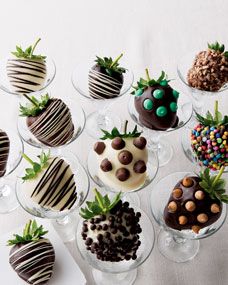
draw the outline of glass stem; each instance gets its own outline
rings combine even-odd
[[[6,192],[7,192],[7,188],[5,186],[5,180],[2,176],[0,179],[0,198],[4,196],[5,196]]]
[[[173,239],[177,244],[184,244],[186,241],[187,240],[181,237],[177,236],[175,236],[174,234]]]
[[[70,218],[67,214],[66,216],[56,219],[56,223],[62,226],[63,226],[67,225],[70,221]]]
[[[148,140],[147,144],[148,148],[153,150],[154,151],[158,151],[159,145],[160,136],[159,132],[149,129],[145,128],[144,131],[145,135],[146,133],[147,142]]]

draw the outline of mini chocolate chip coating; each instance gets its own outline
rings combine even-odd
[[[134,146],[137,148],[142,150],[143,149],[144,149],[147,143],[147,140],[143,137],[138,137],[134,139],[133,142]]]
[[[133,158],[133,157],[132,153],[126,150],[124,150],[120,152],[118,156],[118,160],[124,165],[127,165],[131,163]]]
[[[118,150],[123,149],[125,146],[125,142],[122,138],[118,137],[117,137],[113,139],[111,144],[113,149]]]
[[[100,165],[101,170],[102,168],[102,171],[107,172],[111,171],[112,169],[112,165],[110,161],[106,158],[107,159],[102,160],[101,164]]]
[[[133,167],[135,173],[142,173],[146,172],[147,167],[146,166],[145,162],[141,160],[140,160],[136,162]]]
[[[104,142],[96,142],[94,146],[94,150],[98,155],[102,154],[106,146]]]
[[[126,181],[130,176],[130,173],[128,169],[124,168],[119,168],[118,170],[117,168],[116,175],[117,179],[121,181],[122,182]]]
[[[202,228],[208,226],[212,224],[218,220],[221,214],[222,210],[222,203],[217,199],[211,199],[210,195],[206,192],[204,190],[199,184],[202,180],[196,176],[191,176],[181,180],[175,185],[174,189],[171,193],[169,200],[164,210],[164,219],[167,226],[174,229],[179,230]],[[170,212],[169,207],[170,203],[174,201],[177,206],[175,212]],[[216,211],[212,212],[211,209],[212,205],[216,203],[220,210],[219,212]],[[173,195],[175,190],[179,189],[182,194],[181,196],[177,195]],[[203,193],[203,199],[198,199],[198,193]],[[185,217],[186,219],[181,218],[181,222],[179,217]]]

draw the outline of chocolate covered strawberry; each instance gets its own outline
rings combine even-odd
[[[147,147],[146,146],[147,142],[145,138],[141,136],[141,133],[137,131],[137,125],[132,132],[127,132],[127,123],[126,121],[125,129],[124,133],[120,133],[118,129],[114,128],[110,133],[104,130],[103,129],[104,135],[101,139],[104,140],[97,142],[94,146],[94,150],[97,154],[97,158],[99,165],[99,170],[98,174],[100,179],[107,185],[115,189],[124,191],[136,189],[143,185],[146,179],[146,175],[148,155]]]
[[[8,159],[10,147],[10,143],[8,135],[3,131],[0,128],[0,177],[4,176],[6,170]]]
[[[46,61],[45,63],[46,56],[40,55],[35,55],[34,52],[37,45],[41,41],[40,37],[33,46],[30,46],[24,50],[20,46],[16,46],[16,51],[11,53],[16,57],[8,60],[6,70],[7,68],[7,74],[12,87],[15,92],[23,94],[25,93],[29,93],[40,90],[44,86],[46,78],[47,73],[46,66]]]
[[[10,251],[9,258],[9,262],[18,275],[22,279],[29,284],[38,285],[42,285],[47,284],[51,277],[53,273],[53,267],[55,260],[55,254],[54,249],[51,243],[48,239],[44,238],[44,235],[48,233],[48,231],[44,231],[43,226],[38,226],[35,220],[33,221],[30,220],[26,225],[23,232],[23,236],[17,235],[19,234],[14,235],[14,239],[8,241],[8,246],[13,246]]]
[[[218,110],[218,100],[215,103],[215,110],[214,117],[208,110],[206,117],[196,114],[197,119],[200,123],[194,127],[194,128],[191,132],[191,146],[194,153],[201,164],[213,170],[219,170],[223,166],[228,166],[228,117],[227,115],[223,117],[221,113]]]
[[[122,74],[126,72],[126,68],[120,67],[118,61],[124,55],[122,54],[113,61],[111,57],[109,58],[105,57],[101,58],[97,56],[96,63],[89,72],[89,90],[90,96],[96,99],[108,99],[113,98],[119,96],[123,84],[124,78]]]
[[[73,136],[74,132],[74,127],[70,111],[67,105],[60,99],[52,98],[47,94],[41,97],[40,101],[33,96],[31,98],[24,94],[25,97],[32,103],[25,106],[20,105],[20,116],[24,116],[27,117],[26,123],[28,127],[31,132],[39,141],[48,146],[57,147],[65,144],[70,141]]]
[[[169,85],[169,81],[164,71],[162,71],[161,76],[156,80],[150,78],[149,73],[147,68],[146,70],[147,79],[140,78],[139,82],[137,82],[137,85],[132,93],[135,97],[134,101],[136,109],[139,115],[139,120],[145,127],[156,130],[165,130],[169,128],[173,128],[177,126],[178,122],[177,111],[178,107],[177,103],[179,95],[180,94]]]
[[[175,185],[168,202],[164,210],[164,219],[167,226],[177,230],[185,230],[190,229],[197,233],[203,228],[215,223],[221,215],[223,207],[222,202],[228,203],[228,195],[226,195],[225,180],[220,179],[224,169],[223,166],[217,176],[210,176],[208,167],[198,176],[189,176],[185,177]]]
[[[117,194],[111,202],[107,194],[103,197],[95,188],[95,200],[91,202],[86,202],[87,206],[86,208],[82,208],[80,214],[84,219],[81,235],[85,243],[86,248],[100,260],[104,261],[117,262],[124,260],[136,259],[137,257],[136,253],[141,243],[139,235],[142,230],[139,223],[141,212],[135,212],[133,208],[129,207],[129,202],[121,202],[121,193]]]

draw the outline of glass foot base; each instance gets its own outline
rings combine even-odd
[[[94,277],[95,284],[100,285],[129,285],[133,284],[137,276],[137,269],[130,271],[122,273],[115,274],[103,272],[95,269],[92,269],[93,279]]]
[[[172,146],[168,143],[163,141],[164,142],[159,142],[158,147],[158,153],[159,167],[161,167],[169,163],[173,156],[173,150]]]
[[[138,207],[139,209],[140,207],[140,205],[141,203],[139,195],[136,193],[127,193],[129,194],[125,194],[123,198],[124,203],[125,201],[129,202],[130,206],[134,205]]]
[[[0,184],[0,214],[5,214],[10,212],[16,209],[19,205],[17,201],[17,200],[15,192],[15,183],[12,181],[6,180],[5,179],[3,184]]]
[[[119,117],[115,115],[110,112],[109,111],[108,116],[100,114],[98,111],[96,111],[87,116],[86,125],[86,127],[85,128],[88,135],[95,139],[99,139],[100,138],[104,135],[102,131],[100,130],[103,129],[109,131],[110,131],[115,127],[117,127],[119,130],[121,126],[121,121]]]
[[[56,219],[58,220],[53,220],[51,221],[53,226],[63,241],[64,242],[69,242],[75,240],[76,236],[76,230],[78,221],[77,220],[78,214],[76,214],[75,212],[62,218]]]
[[[199,240],[194,240],[186,239],[178,237],[174,237],[171,233],[163,230],[160,230],[157,240],[158,247],[161,254],[168,259],[174,262],[180,263],[185,262],[186,262],[193,259],[197,254],[199,250]]]

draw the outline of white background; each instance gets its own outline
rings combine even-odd
[[[152,76],[158,76],[163,68],[171,78],[176,78],[172,86],[183,92],[186,92],[176,75],[176,63],[181,56],[190,51],[198,51],[206,47],[207,42],[212,42],[216,40],[228,46],[228,35],[227,31],[228,23],[228,1],[196,0],[187,1],[181,0],[163,1],[141,0],[90,0],[67,0],[63,1],[53,0],[25,0],[15,1],[9,0],[5,1],[0,0],[0,57],[9,56],[9,52],[13,50],[16,44],[20,44],[24,47],[32,43],[39,37],[43,38],[38,48],[39,52],[50,55],[55,60],[57,67],[57,75],[49,90],[53,96],[65,98],[72,97],[83,106],[87,114],[93,110],[93,106],[86,100],[80,97],[73,88],[70,80],[72,71],[76,63],[82,58],[98,55],[103,56],[116,56],[123,51],[137,78],[144,73],[144,68],[149,67]],[[168,261],[159,254],[156,246],[150,257],[140,269],[136,284],[167,285],[223,285],[228,284],[228,227],[227,222],[221,230],[212,237],[202,241],[199,255],[191,262],[184,264],[176,264]],[[187,161],[181,149],[180,140],[181,130],[169,136],[168,140],[174,145],[174,156],[170,164],[160,169],[156,180],[173,171],[192,170],[193,166]],[[7,130],[7,128],[15,128],[16,122],[17,99],[10,95],[0,92],[0,128]],[[27,220],[28,216],[23,210],[19,208],[12,213],[0,217],[0,234],[10,231]],[[87,153],[91,148],[93,142],[84,132],[81,137],[69,147],[85,162]],[[81,259],[73,242],[67,246],[85,274],[89,285],[93,284],[87,264]],[[124,119],[128,118],[127,105],[128,94],[115,102],[114,107],[122,112],[120,116]],[[145,191],[141,192],[142,206],[150,215],[147,199],[152,187],[148,187]],[[223,111],[228,109],[227,94],[221,94],[219,100]],[[27,152],[31,152],[32,148],[26,148]],[[0,264],[5,261],[0,258]]]

